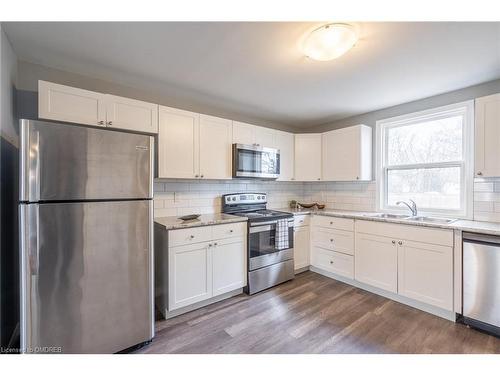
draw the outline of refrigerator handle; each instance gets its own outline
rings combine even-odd
[[[38,201],[40,196],[40,185],[39,144],[39,131],[31,131],[30,120],[20,120],[20,158],[20,186],[19,191],[20,197],[20,201],[24,202],[31,201]]]
[[[29,209],[28,238],[28,258],[31,276],[38,276],[39,266],[39,208],[38,204],[30,204]]]

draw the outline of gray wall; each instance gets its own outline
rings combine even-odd
[[[218,108],[216,102],[211,106],[191,101],[183,100],[172,88],[167,85],[161,85],[163,89],[153,90],[135,87],[130,87],[113,82],[51,68],[36,64],[24,61],[18,61],[18,89],[27,92],[34,92],[38,91],[38,80],[44,80],[89,90],[117,95],[187,110],[191,111],[235,120],[287,131],[296,131],[297,129],[289,126],[264,120],[226,111]],[[208,96],[204,102],[211,102]]]
[[[0,240],[1,244],[0,251],[0,347],[6,347],[10,344],[15,348],[18,344],[16,330],[19,320],[19,290],[18,225],[17,207],[18,199],[18,132],[16,116],[16,99],[17,58],[8,39],[0,26],[0,61],[1,65],[0,94],[0,216]]]
[[[353,125],[364,124],[375,128],[376,121],[415,112],[468,100],[500,92],[500,79],[496,80],[431,97],[367,113],[347,118],[330,123],[317,126],[307,129],[308,132],[320,132],[347,127]]]

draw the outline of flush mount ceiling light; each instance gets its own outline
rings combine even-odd
[[[314,30],[305,38],[303,45],[303,53],[309,58],[320,61],[328,61],[339,57],[345,53],[354,46],[358,39],[357,33],[354,27],[348,24],[332,23],[333,24],[328,24]]]

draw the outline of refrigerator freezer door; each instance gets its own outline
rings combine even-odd
[[[78,126],[27,120],[20,120],[21,137],[20,158],[21,162],[20,201],[44,201],[93,200],[152,198],[153,192],[152,183],[154,138],[150,136]]]
[[[21,347],[28,352],[99,353],[113,353],[152,339],[154,333],[152,267],[152,231],[151,226],[152,200],[132,201],[29,204],[21,204],[22,292]]]

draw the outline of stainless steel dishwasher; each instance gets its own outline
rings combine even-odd
[[[466,324],[492,333],[500,337],[500,236],[483,235],[471,233],[463,233],[463,319]]]

